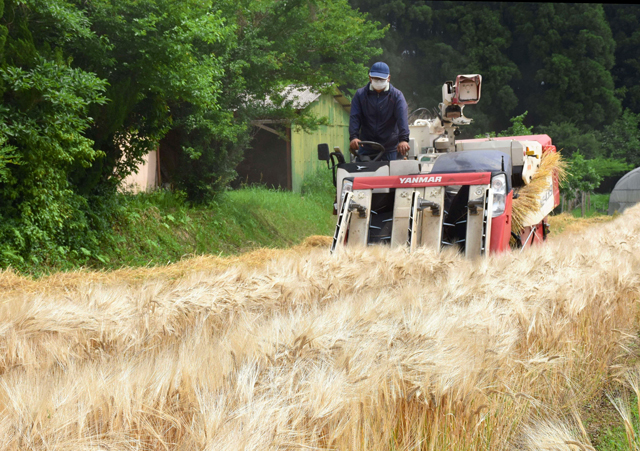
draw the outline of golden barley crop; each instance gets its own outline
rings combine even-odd
[[[540,208],[540,198],[541,194],[549,189],[550,178],[555,176],[560,183],[567,178],[567,163],[562,157],[560,153],[550,151],[543,154],[540,162],[539,169],[534,173],[530,182],[522,187],[514,189],[514,194],[512,214],[512,231],[518,235],[523,227],[523,222],[527,215],[538,212]]]
[[[470,262],[454,254],[373,247],[330,256],[321,239],[293,252],[262,251],[230,262],[204,257],[161,269],[123,270],[110,273],[77,272],[31,281],[8,271],[1,273],[0,336],[0,449],[48,450],[411,450],[534,449],[565,450],[592,449],[576,413],[615,369],[636,333],[637,306],[640,295],[640,206],[612,221],[549,239],[545,246]]]

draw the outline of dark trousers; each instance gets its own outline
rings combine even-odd
[[[397,150],[392,150],[394,151],[388,151],[383,154],[377,161],[390,161],[398,159],[398,154]],[[366,156],[368,156],[373,160],[378,154],[378,152],[374,152],[376,153],[366,154]]]

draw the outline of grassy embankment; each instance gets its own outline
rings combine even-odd
[[[309,235],[332,234],[335,220],[331,213],[332,203],[321,197],[312,195],[304,196],[295,193],[251,187],[225,193],[218,201],[205,207],[189,207],[170,193],[160,193],[132,196],[127,206],[129,210],[126,221],[116,226],[115,233],[119,246],[110,250],[106,266],[138,266],[148,264],[164,264],[177,261],[185,257],[204,254],[231,255],[262,247],[289,247],[300,242]]]
[[[258,248],[288,248],[301,242],[307,237],[313,235],[332,235],[336,220],[332,214],[334,191],[328,171],[323,171],[305,181],[302,194],[259,187],[247,187],[222,193],[215,201],[205,205],[190,205],[179,192],[160,191],[136,194],[119,194],[116,201],[119,206],[115,217],[113,230],[103,235],[100,244],[100,253],[84,250],[70,254],[63,265],[26,264],[16,269],[22,272],[38,276],[85,267],[99,269],[164,265],[200,255],[226,256],[239,254]]]
[[[102,262],[96,258],[93,263],[95,267],[114,267],[172,263],[185,257],[205,254],[232,255],[263,247],[274,248],[285,248],[299,243],[307,237],[313,235],[331,235],[335,226],[335,216],[331,215],[333,196],[333,186],[328,189],[315,179],[313,188],[308,187],[303,195],[290,192],[251,187],[227,192],[215,202],[206,206],[190,207],[178,196],[169,192],[125,196],[125,213],[115,229],[115,241],[118,245],[106,251]],[[580,208],[576,209],[569,214],[559,215],[552,220],[552,234],[562,233],[565,229],[576,230],[611,219],[603,213],[608,203],[608,195],[602,195],[602,199],[592,199],[592,208],[584,218],[580,218]]]

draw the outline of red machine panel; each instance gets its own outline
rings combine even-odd
[[[486,172],[480,173],[465,173],[443,174],[424,174],[401,176],[363,177],[354,178],[353,187],[354,190],[389,188],[408,188],[412,187],[416,188],[434,186],[465,185],[479,185],[491,183],[491,173]]]

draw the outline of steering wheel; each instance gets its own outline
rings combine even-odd
[[[359,147],[357,152],[353,152],[355,156],[361,158],[361,162],[366,160],[362,160],[363,157],[369,158],[369,161],[378,161],[386,152],[385,147],[380,144],[376,142],[368,141],[359,141]],[[362,148],[366,145],[371,147],[375,150],[379,150],[379,153],[372,160],[370,155],[365,155],[361,153]]]

